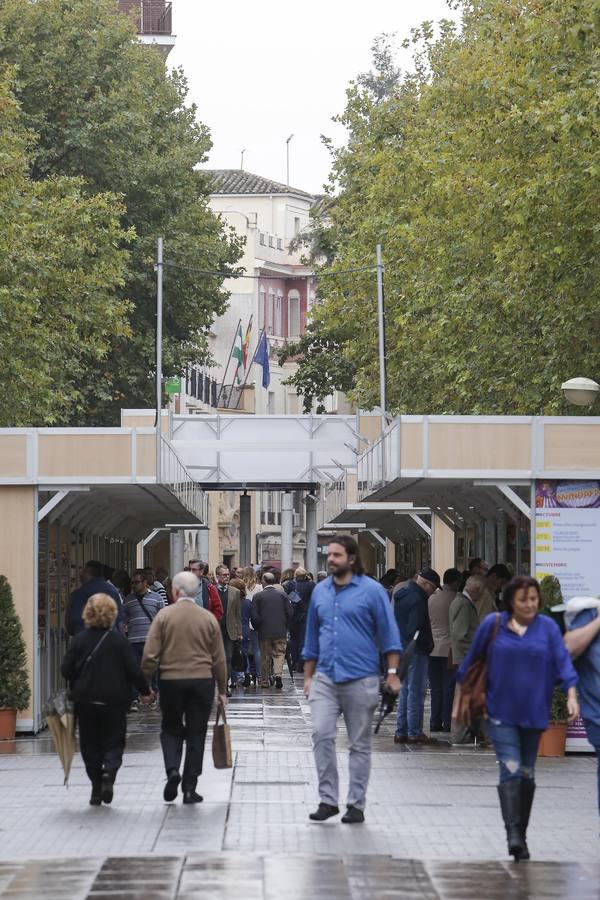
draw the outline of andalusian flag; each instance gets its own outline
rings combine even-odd
[[[244,355],[241,322],[240,320],[232,352],[232,357],[237,360],[237,364],[235,376],[238,385],[242,383],[242,378],[241,371],[244,366]]]
[[[246,331],[244,338],[243,345],[243,359],[244,373],[247,369],[248,365],[248,353],[252,330],[253,315],[251,315]]]

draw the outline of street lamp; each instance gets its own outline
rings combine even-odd
[[[594,401],[598,392],[600,391],[600,385],[593,380],[581,377],[576,377],[565,382],[560,386],[567,400],[574,405],[579,406],[590,406]]]

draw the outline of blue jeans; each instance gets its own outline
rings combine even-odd
[[[415,652],[409,664],[407,675],[401,686],[398,705],[396,736],[404,736],[415,737],[423,733],[423,726],[424,706],[428,669],[428,656]]]
[[[511,725],[489,718],[487,722],[488,730],[495,749],[496,757],[500,769],[499,778],[500,784],[513,780],[533,780],[536,761],[542,730]]]
[[[591,721],[586,719],[584,722],[586,729],[589,742],[594,746],[598,761],[598,771],[597,775],[598,779],[598,800],[599,814],[600,812],[600,724]]]
[[[243,649],[246,655],[247,663],[246,672],[252,674],[258,678],[260,674],[261,661],[260,648],[257,631],[253,630],[249,630],[249,634],[247,639],[243,641]]]

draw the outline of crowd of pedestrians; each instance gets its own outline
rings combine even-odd
[[[75,699],[82,757],[92,786],[91,805],[110,803],[125,746],[127,712],[139,709],[139,702],[161,707],[161,743],[166,777],[164,800],[173,802],[181,785],[184,804],[202,802],[197,791],[210,712],[215,699],[224,706],[234,689],[282,690],[286,662],[290,673],[304,671],[304,692],[310,704],[314,755],[319,787],[319,805],[309,818],[320,823],[339,814],[339,783],[336,754],[337,720],[342,716],[348,736],[349,783],[343,824],[364,823],[374,712],[382,697],[391,706],[398,699],[394,743],[435,745],[445,731],[453,744],[492,741],[499,770],[498,796],[510,854],[517,860],[528,859],[527,832],[535,791],[535,766],[541,734],[547,728],[553,692],[557,684],[566,693],[569,718],[579,716],[579,703],[590,741],[600,757],[600,600],[575,597],[566,604],[564,637],[554,619],[541,613],[540,585],[532,578],[512,578],[507,566],[473,559],[464,573],[452,567],[440,575],[428,565],[415,572],[388,571],[380,583],[365,573],[355,539],[342,534],[329,541],[328,576],[316,580],[302,567],[282,572],[272,567],[235,569],[219,564],[212,578],[206,563],[196,559],[170,580],[166,571],[106,572],[98,562],[88,561],[81,572],[81,585],[71,596],[65,622],[72,639],[62,667]],[[481,703],[474,704],[473,672],[485,663]],[[424,731],[424,715],[427,687],[430,691],[429,734]],[[600,811],[600,761],[597,797]]]

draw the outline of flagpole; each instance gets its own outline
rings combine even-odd
[[[243,388],[246,386],[251,369],[255,361],[256,355],[262,339],[265,332],[265,328],[263,327],[260,332],[259,336],[252,359],[249,366],[247,367],[244,381],[240,388],[240,392],[236,409],[240,408],[239,407],[239,403],[241,398]]]
[[[242,318],[241,320],[241,316],[234,332],[234,337],[230,351],[226,367],[224,372],[222,381],[217,396],[217,408],[219,405],[219,400],[220,400],[230,362],[232,357],[233,351],[237,337],[238,328],[241,326]]]

